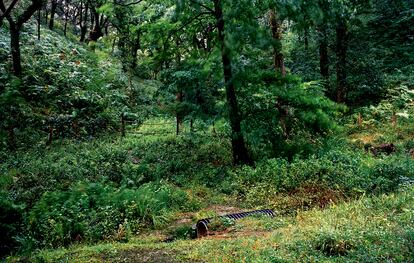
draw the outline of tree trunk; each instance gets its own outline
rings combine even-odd
[[[92,29],[89,34],[89,39],[90,41],[94,41],[96,42],[99,38],[103,36],[102,29],[100,22],[100,18],[99,14],[96,10],[96,8],[92,8],[91,10],[93,18],[93,25]]]
[[[339,20],[336,30],[336,42],[337,64],[336,68],[337,74],[337,92],[336,97],[338,103],[341,103],[345,101],[347,93],[347,78],[346,69],[347,59],[348,37],[348,29],[345,21],[341,19]]]
[[[9,150],[15,150],[16,148],[16,142],[15,138],[14,127],[12,126],[10,126],[7,131],[8,133],[8,144]]]
[[[48,21],[48,15],[49,15],[48,11],[49,11],[47,7],[47,3],[45,3],[44,10],[44,24],[47,25]]]
[[[22,74],[21,58],[20,49],[20,28],[13,22],[9,20],[9,26],[10,34],[11,40],[10,38],[11,52],[12,58],[13,72],[15,76],[20,77]]]
[[[141,49],[141,33],[142,32],[138,31],[136,37],[136,38],[132,46],[131,53],[131,66],[132,70],[135,70],[137,66],[137,58],[138,50]]]
[[[181,121],[179,117],[179,115],[177,112],[176,117],[176,135],[178,136],[180,131],[180,127]]]
[[[232,64],[230,55],[230,51],[226,45],[225,32],[225,23],[222,9],[221,0],[214,0],[215,16],[217,21],[217,25],[219,40],[221,46],[221,50],[223,69],[226,92],[227,102],[229,110],[229,116],[232,133],[231,139],[233,155],[233,160],[235,164],[247,164],[251,163],[241,130],[241,117],[240,113],[234,85],[233,81],[232,68]]]
[[[42,0],[35,0],[37,1],[32,0],[31,4],[27,8],[18,18],[14,21],[10,14],[5,17],[9,21],[10,42],[13,70],[13,74],[18,77],[21,77],[22,73],[21,59],[20,48],[20,31],[24,23],[28,21],[37,10],[41,8],[42,4]]]
[[[69,8],[68,4],[66,4],[65,11],[65,15],[64,30],[64,35],[66,38],[67,32],[67,28],[69,13]]]
[[[110,35],[109,34],[109,23],[105,23],[104,29],[105,35],[106,36]]]
[[[49,125],[49,130],[48,139],[46,145],[51,145],[53,141],[53,132],[54,128],[53,130],[53,125]]]
[[[304,33],[304,39],[305,51],[308,51],[309,47],[309,31],[308,27],[306,27]]]
[[[181,62],[181,55],[180,51],[181,41],[179,36],[177,36],[177,38],[175,40],[176,50],[175,55],[176,65],[179,65]],[[164,50],[166,50],[165,48]]]
[[[80,30],[81,28],[80,37],[80,42],[84,42],[86,37],[87,29],[87,25],[89,6],[87,2],[85,5],[85,11],[83,11],[83,3],[81,3],[80,18]]]
[[[320,67],[320,72],[321,76],[325,79],[329,79],[329,66],[328,47],[327,34],[326,30],[325,25],[322,25],[319,29],[318,31],[319,35],[319,47]]]
[[[40,40],[41,34],[40,30],[41,24],[41,9],[38,9],[37,20],[37,39]]]
[[[95,21],[94,8],[93,6],[90,6],[90,26],[89,30],[92,31],[94,26]]]
[[[273,58],[274,62],[274,66],[276,70],[277,74],[279,74],[283,77],[287,76],[286,75],[286,71],[284,63],[284,57],[282,53],[282,28],[280,23],[276,16],[274,10],[270,10],[269,13],[269,23],[271,28],[272,36],[274,44],[273,43],[274,53]]]
[[[182,126],[182,118],[181,113],[177,108],[176,111],[176,135],[179,135],[180,130],[180,126]],[[184,95],[182,91],[178,91],[176,95],[176,101],[178,105],[182,103],[183,99],[183,95]]]
[[[129,42],[129,40],[127,36],[128,33],[126,32],[117,31],[119,32],[118,47],[118,48],[121,52],[121,56],[122,68],[124,72],[128,72],[131,68],[130,58]]]
[[[80,42],[85,42],[86,38],[87,28],[88,27],[84,26],[81,28],[81,31]]]
[[[52,0],[51,6],[51,10],[49,24],[49,29],[52,30],[53,30],[54,26],[54,19],[56,11],[57,5],[57,0]]]
[[[125,116],[123,112],[121,115],[121,137],[125,137],[126,135],[125,120]]]
[[[113,54],[115,49],[116,44],[117,42],[115,37],[112,42],[111,53],[112,54]]]

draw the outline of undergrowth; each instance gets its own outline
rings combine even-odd
[[[338,205],[331,205],[324,209],[313,209],[309,211],[303,211],[294,216],[278,216],[274,218],[262,217],[248,218],[235,223],[233,236],[228,236],[231,232],[226,235],[195,240],[179,239],[171,243],[161,243],[162,237],[156,234],[146,234],[131,239],[129,243],[112,243],[90,246],[75,246],[69,249],[49,250],[43,250],[31,256],[30,260],[34,262],[55,262],[61,260],[76,260],[80,262],[94,262],[101,259],[103,255],[110,253],[121,255],[128,251],[134,254],[139,255],[149,250],[170,252],[170,257],[173,261],[182,262],[330,262],[411,262],[414,248],[413,244],[414,189],[409,186],[393,194],[370,197],[363,196],[356,200]],[[242,233],[251,233],[246,236]]]

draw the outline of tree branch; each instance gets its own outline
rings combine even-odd
[[[195,0],[191,0],[189,1],[200,6],[206,9],[207,10],[209,11],[207,12],[214,14],[214,10],[206,5],[199,2],[200,1]]]
[[[12,10],[19,0],[13,0],[12,2],[6,10],[6,8],[3,2],[3,0],[0,0],[0,9],[2,12],[2,14],[0,16],[0,25],[1,27],[4,18],[10,14]]]
[[[115,5],[124,6],[122,7],[127,7],[133,5],[139,4],[145,0],[139,0],[137,1],[128,3],[124,3],[126,4],[119,2],[115,1],[113,2]]]
[[[206,15],[211,15],[211,13],[209,12],[202,12],[198,14],[190,19],[185,23],[181,26],[175,30],[171,31],[168,37],[168,38],[170,37],[174,34],[178,32],[186,27],[192,23],[196,20],[200,18],[201,16]]]
[[[30,5],[29,6],[18,18],[16,23],[18,27],[21,27],[24,23],[28,21],[37,10],[42,7],[43,1],[44,0],[32,0]]]

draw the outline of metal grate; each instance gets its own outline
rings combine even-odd
[[[273,211],[274,210],[267,209],[263,209],[265,210],[258,210],[246,212],[230,214],[217,217],[218,218],[228,218],[234,220],[242,219],[243,218],[254,215],[264,215],[272,217],[276,216],[275,215]],[[209,232],[208,228],[208,224],[210,223],[213,218],[205,218],[207,219],[202,219],[198,221],[196,225],[194,226],[193,227],[196,232],[197,236],[197,238],[202,237],[208,236]]]

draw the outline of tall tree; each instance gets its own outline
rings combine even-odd
[[[81,0],[80,2],[79,13],[79,17],[80,35],[80,42],[84,42],[86,39],[87,30],[88,26],[89,8],[89,1],[85,0]]]
[[[5,16],[9,24],[10,40],[11,52],[12,58],[13,72],[15,76],[20,77],[22,73],[21,59],[20,46],[20,32],[23,24],[27,22],[37,10],[41,8],[44,0],[30,0],[28,7],[23,4],[18,6],[20,8],[13,8],[13,11],[7,11],[3,0],[0,0],[0,9]],[[15,17],[13,13],[14,10],[23,8],[24,12],[15,12],[18,13]]]
[[[269,18],[269,22],[271,30],[273,41],[273,50],[274,48],[273,55],[274,66],[278,75],[280,75],[285,78],[286,72],[284,61],[284,57],[282,51],[282,25],[276,14],[274,8],[270,9],[268,14]]]
[[[68,22],[70,14],[71,7],[70,6],[70,1],[66,0],[65,3],[64,7],[63,5],[64,11],[64,36],[68,35],[67,34],[67,30]]]
[[[242,119],[236,94],[236,89],[234,81],[233,68],[233,63],[231,53],[231,49],[228,45],[228,40],[227,36],[229,29],[226,29],[226,19],[223,10],[223,5],[226,0],[189,0],[189,6],[194,7],[189,11],[198,11],[191,21],[195,20],[204,15],[212,17],[215,22],[215,27],[217,30],[217,42],[220,49],[224,82],[226,93],[226,100],[228,109],[228,113],[231,129],[231,139],[233,158],[234,163],[238,164],[249,163],[251,162],[241,128]],[[187,3],[184,1],[179,1],[181,6]]]
[[[357,13],[367,5],[367,1],[357,0],[344,1],[338,0],[331,3],[331,17],[335,20],[331,22],[334,25],[336,33],[336,55],[337,59],[336,68],[336,101],[340,103],[345,103],[348,95],[348,79],[347,79],[349,39],[350,38],[349,31],[350,26],[358,20]]]
[[[137,57],[138,51],[141,47],[141,39],[142,31],[140,27],[144,20],[148,19],[145,15],[145,11],[151,3],[140,6],[141,0],[126,4],[124,3],[115,2],[108,4],[103,8],[105,11],[104,13],[111,24],[117,30],[118,40],[118,47],[121,52],[123,67],[124,71],[135,70],[137,65]]]
[[[52,0],[51,3],[51,8],[49,24],[48,26],[50,30],[53,30],[54,28],[54,24],[56,12],[56,10],[58,6],[58,0]]]
[[[325,0],[319,0],[318,3],[319,13],[321,16],[316,22],[318,35],[319,49],[319,58],[320,70],[320,74],[325,80],[329,78],[329,67],[328,44],[328,38],[327,34],[329,17],[329,12],[330,8],[329,1]]]
[[[86,0],[88,1],[91,14],[91,32],[90,30],[88,39],[91,41],[96,41],[101,37],[103,36],[103,31],[104,27],[108,20],[109,19],[102,14],[100,14],[99,9],[103,6],[105,2],[102,0]]]
[[[248,163],[251,161],[247,150],[241,128],[241,116],[237,99],[236,94],[233,75],[232,62],[229,48],[226,43],[225,22],[222,5],[222,0],[213,0],[214,4],[214,13],[217,23],[218,37],[221,48],[221,52],[223,68],[223,72],[226,90],[227,103],[229,108],[229,117],[232,130],[232,139],[231,137],[234,163]]]
[[[328,44],[327,29],[325,24],[323,24],[318,27],[318,31],[319,51],[319,60],[320,74],[325,80],[329,78],[329,61],[328,48]]]
[[[336,100],[340,103],[344,102],[347,94],[348,85],[347,80],[347,68],[346,70],[347,62],[348,40],[348,27],[347,22],[344,18],[339,18],[336,28],[336,47],[337,63],[336,67],[337,81],[337,85]]]

